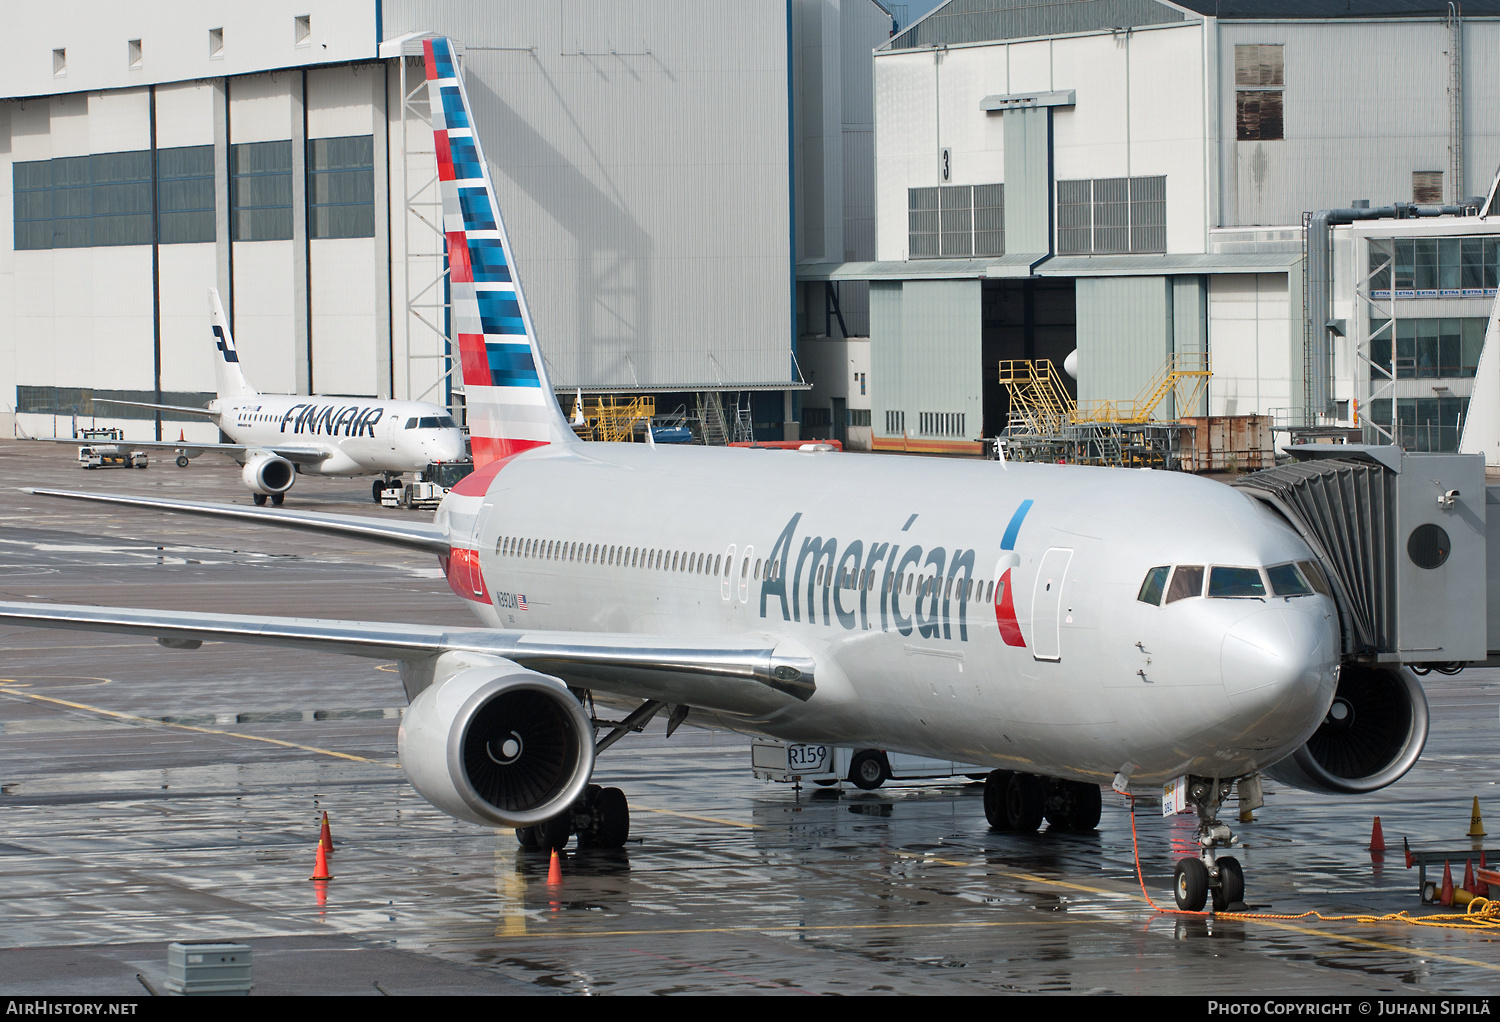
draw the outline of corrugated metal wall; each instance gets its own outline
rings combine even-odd
[[[936,45],[1030,37],[1178,22],[1185,20],[1184,13],[1152,0],[1055,0],[1048,2],[1033,0],[952,0],[892,41],[892,49],[921,48]]]
[[[789,382],[792,318],[787,9],[785,0],[750,0],[730,5],[706,5],[687,0],[545,0],[500,4],[475,0],[384,0],[384,33],[389,38],[408,31],[440,31],[462,41],[469,94],[554,383],[561,387],[702,386]]]
[[[875,436],[900,436],[900,431],[887,431],[886,411],[904,411],[907,435],[918,438],[921,413],[964,414],[966,435],[949,439],[978,439],[982,429],[981,363],[982,281],[976,280],[872,281],[870,286],[872,422]]]
[[[1299,225],[1302,211],[1347,207],[1352,199],[1369,199],[1374,205],[1413,200],[1412,172],[1442,170],[1448,167],[1448,32],[1442,20],[1426,21],[1252,24],[1221,22],[1218,31],[1220,175],[1220,225]],[[1464,65],[1466,194],[1485,193],[1500,158],[1500,22],[1465,22]],[[1284,63],[1283,140],[1237,141],[1236,122],[1235,45],[1280,44]]]
[[[1051,110],[1046,108],[1007,111],[1000,116],[1004,119],[1005,225],[1007,253],[1046,253],[1050,251],[1051,209]]]
[[[1174,313],[1172,278],[1156,276],[1152,277],[1081,277],[1076,280],[1077,346],[1079,357],[1078,397],[1080,404],[1134,399],[1159,371],[1171,350]]]

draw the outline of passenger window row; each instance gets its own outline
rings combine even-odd
[[[703,553],[502,536],[497,539],[495,551],[498,556],[570,562],[716,576],[728,580],[733,569],[732,558]],[[881,576],[876,569],[856,570],[844,569],[836,574],[831,565],[818,566],[815,581],[818,586],[838,584],[839,588],[854,590],[873,590]],[[884,576],[888,590],[923,597],[932,595],[942,580],[934,576],[923,576],[918,572],[888,573]],[[959,598],[968,601],[978,598],[987,601],[995,597],[995,582],[969,579],[959,587]],[[781,578],[782,562],[756,559],[752,578],[769,580]],[[953,598],[955,579],[949,578],[943,596]],[[750,562],[747,558],[741,568],[741,577],[751,575]]]
[[[1170,604],[1182,599],[1197,597],[1220,598],[1263,598],[1269,595],[1281,597],[1307,596],[1316,593],[1331,597],[1331,590],[1319,566],[1312,560],[1261,568],[1257,567],[1186,565],[1152,567],[1148,572],[1138,592],[1138,600],[1152,605]]]

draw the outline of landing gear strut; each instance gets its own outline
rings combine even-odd
[[[572,834],[577,833],[579,848],[618,849],[628,842],[630,830],[630,817],[627,798],[622,789],[589,784],[582,795],[565,811],[540,824],[515,829],[520,847],[547,851],[565,848]],[[596,732],[608,727],[611,731],[595,742],[596,755],[631,733],[641,731],[658,712],[668,708],[668,703],[649,699],[621,721],[604,721],[590,713]],[[688,713],[688,706],[670,707],[666,732],[668,737],[681,725]],[[589,707],[593,707],[592,697],[586,692],[579,696]]]
[[[1202,850],[1197,858],[1184,858],[1177,863],[1174,879],[1174,891],[1177,907],[1183,911],[1200,912],[1211,897],[1215,912],[1243,910],[1244,872],[1236,857],[1218,854],[1219,849],[1226,849],[1239,842],[1228,826],[1217,818],[1218,810],[1230,794],[1234,781],[1188,776],[1187,800],[1198,814],[1198,840]]]

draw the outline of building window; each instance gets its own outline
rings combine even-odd
[[[223,27],[209,29],[209,52],[208,54],[211,59],[222,59],[224,47]]]
[[[832,409],[826,407],[806,406],[803,410],[803,425],[811,427],[824,427],[832,425]]]
[[[312,239],[374,237],[373,135],[308,140],[308,178],[309,232]]]
[[[965,436],[965,413],[936,413],[924,412],[919,414],[919,434],[929,436]]]
[[[310,15],[304,15],[294,17],[294,46],[309,46],[311,40]]]
[[[231,236],[234,241],[288,240],[293,236],[291,141],[235,144],[231,146]]]
[[[13,166],[15,246],[17,250],[151,244],[151,172],[149,151],[133,151],[18,163]]]
[[[67,60],[65,47],[52,50],[53,58],[53,71],[54,77],[61,77],[66,76],[67,66]]]
[[[14,233],[14,250],[52,249],[52,224],[51,161],[13,163]]]
[[[142,44],[140,39],[128,40],[127,47],[127,54],[128,68],[133,69],[138,69],[142,67],[143,60],[142,51]]]
[[[204,242],[216,241],[213,145],[164,149],[158,151],[158,197],[159,239],[162,244]]]
[[[1241,141],[1283,140],[1283,104],[1284,82],[1283,46],[1279,44],[1235,45],[1236,127],[1236,138]]]
[[[1392,402],[1390,398],[1371,400],[1369,411],[1371,421],[1391,430],[1395,443],[1410,451],[1427,452],[1456,452],[1469,402],[1468,397],[1438,397],[1426,398],[1396,398],[1396,424],[1391,423]]]
[[[948,186],[908,189],[909,207],[909,258],[960,258],[996,256],[1004,254],[1003,184]]]
[[[1487,292],[1492,295],[1497,287],[1497,254],[1500,250],[1500,239],[1491,235],[1459,238],[1395,239],[1390,248],[1376,243],[1371,244],[1369,253],[1370,287],[1377,292],[1388,292],[1391,287],[1393,268],[1395,285],[1399,297],[1429,297],[1482,296]]]
[[[885,431],[887,435],[905,435],[904,411],[886,411],[885,416],[885,423],[886,427]]]
[[[871,424],[871,409],[847,409],[848,421],[848,425],[854,427],[869,427]]]
[[[1443,171],[1413,171],[1412,176],[1412,186],[1413,202],[1423,204],[1441,204],[1443,200]]]
[[[1471,378],[1475,376],[1488,321],[1485,317],[1464,318],[1421,318],[1397,319],[1395,326],[1395,358],[1392,362],[1392,339],[1387,320],[1372,320],[1370,326],[1370,361],[1400,379]]]
[[[1165,253],[1165,176],[1057,181],[1058,252],[1065,255],[1084,254]]]

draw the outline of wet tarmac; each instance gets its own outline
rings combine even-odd
[[[1180,917],[1152,909],[1136,881],[1129,810],[1110,794],[1096,834],[1002,835],[986,829],[978,784],[892,785],[874,792],[802,790],[752,779],[746,737],[683,728],[668,740],[658,726],[604,753],[595,779],[624,788],[632,802],[632,840],[623,851],[568,853],[560,886],[548,886],[546,857],[520,850],[512,835],[455,822],[429,806],[406,785],[394,756],[403,694],[391,664],[217,644],[185,652],[126,637],[0,628],[0,994],[119,994],[162,988],[168,941],[225,938],[252,946],[256,993],[918,993],[1439,994],[1500,992],[1500,933],[1345,920]],[[79,471],[68,448],[5,442],[0,448],[0,598],[466,624],[472,620],[427,557],[334,539],[37,498],[15,487],[45,485],[248,502],[234,467],[206,456],[187,469]],[[1399,845],[1468,849],[1471,799],[1479,797],[1495,849],[1500,843],[1500,671],[1428,678],[1434,725],[1423,761],[1400,783],[1373,796],[1333,798],[1272,786],[1255,822],[1238,827],[1251,907],[1275,915],[1428,915]],[[1192,819],[1143,808],[1136,819],[1147,891],[1167,907],[1173,862],[1192,845]],[[368,481],[300,478],[288,506],[409,517],[370,504]],[[329,812],[336,847],[328,883],[309,882],[322,812]],[[1379,862],[1365,849],[1377,814],[1392,850]]]

